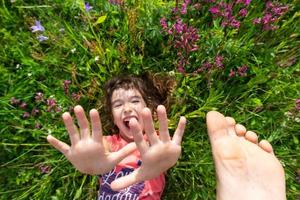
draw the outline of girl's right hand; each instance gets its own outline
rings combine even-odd
[[[71,162],[74,167],[82,173],[93,175],[97,175],[106,173],[112,170],[116,165],[118,163],[136,149],[135,143],[130,143],[117,152],[110,152],[108,145],[103,137],[102,132],[102,128],[99,113],[95,108],[90,111],[91,129],[90,131],[90,125],[82,107],[78,105],[73,108],[80,128],[78,129],[74,123],[71,115],[67,112],[62,115],[63,120],[69,135],[71,143],[71,146],[61,141],[50,135],[48,135],[47,139],[49,143],[59,151],[64,154],[67,159]]]

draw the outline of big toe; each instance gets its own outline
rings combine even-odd
[[[227,135],[227,131],[228,125],[226,118],[220,113],[216,111],[209,111],[206,116],[206,120],[208,132],[210,139],[212,142],[218,138],[223,136]]]

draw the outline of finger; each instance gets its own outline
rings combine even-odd
[[[66,128],[68,132],[70,138],[71,144],[72,145],[74,145],[80,140],[77,128],[75,125],[71,116],[68,112],[64,113],[63,113],[62,117]]]
[[[132,142],[128,144],[116,152],[111,153],[111,155],[113,158],[115,163],[119,163],[120,162],[126,157],[131,154],[131,153],[137,149],[137,145],[133,142]]]
[[[141,168],[137,169],[130,174],[122,177],[120,178],[118,178],[111,183],[111,189],[115,191],[118,191],[130,186],[141,181],[139,173],[140,169]]]
[[[90,116],[92,128],[92,136],[93,140],[94,140],[100,143],[102,142],[102,127],[100,117],[98,111],[96,109],[92,109],[90,112]]]
[[[182,139],[184,132],[186,124],[186,118],[182,116],[182,118],[181,116],[176,130],[173,136],[172,141],[179,145],[181,144]]]
[[[151,145],[155,144],[155,143],[159,142],[159,139],[155,130],[154,127],[152,116],[152,114],[149,108],[144,108],[143,112],[142,110],[142,115],[144,127],[146,134],[149,140]]]
[[[159,135],[160,139],[164,142],[170,141],[170,137],[168,129],[168,120],[165,107],[161,105],[159,105],[157,109],[158,118],[159,122]]]
[[[134,138],[135,144],[136,142],[137,147],[141,154],[142,155],[148,150],[149,146],[145,140],[143,136],[141,128],[139,124],[135,118],[131,118],[129,122],[130,130]]]
[[[47,141],[55,148],[66,156],[67,156],[67,154],[70,148],[70,146],[63,142],[50,135],[47,136]]]
[[[76,105],[78,106],[75,106],[74,110],[80,129],[80,133],[81,139],[85,139],[88,138],[90,133],[89,132],[89,123],[86,116],[84,112],[84,110],[80,105]]]

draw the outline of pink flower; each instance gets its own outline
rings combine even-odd
[[[212,7],[208,10],[213,14],[219,14],[220,12],[219,8],[215,6],[213,7]]]
[[[248,12],[247,9],[244,8],[239,11],[239,14],[241,17],[245,17],[246,16]]]
[[[19,105],[21,101],[20,100],[15,98],[16,97],[12,97],[10,101],[11,104],[14,105]]]

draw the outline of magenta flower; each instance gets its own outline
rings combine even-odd
[[[94,7],[90,6],[91,5],[87,2],[86,1],[84,5],[85,7],[85,11],[88,12]]]
[[[234,77],[236,74],[234,70],[232,69],[231,68],[229,75],[229,77]]]
[[[166,30],[168,27],[167,23],[166,18],[161,18],[160,21],[161,27],[162,25],[163,30]]]
[[[45,30],[43,26],[42,26],[40,21],[36,20],[35,21],[35,25],[30,27],[32,30],[32,32],[38,32],[36,31],[44,32]]]
[[[217,55],[215,59],[215,63],[218,68],[223,68],[223,62],[222,64],[223,58],[223,57],[219,55]]]
[[[246,16],[248,12],[247,9],[244,8],[239,11],[239,16],[244,17]]]
[[[238,67],[238,74],[243,77],[247,75],[248,67],[249,66],[244,65],[240,67]]]
[[[212,7],[208,10],[213,14],[219,14],[220,12],[219,8],[215,6],[213,7]]]
[[[40,111],[38,109],[34,108],[33,108],[31,112],[31,115],[34,116],[38,115]]]
[[[42,127],[43,126],[39,123],[36,123],[35,126],[36,129],[41,129]]]
[[[230,25],[234,28],[239,29],[240,25],[240,22],[238,20],[234,19],[232,19],[230,23]]]

